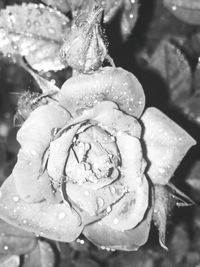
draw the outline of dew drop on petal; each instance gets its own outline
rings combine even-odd
[[[28,19],[27,18],[26,25],[28,27],[32,26],[31,25],[31,21]]]
[[[87,191],[84,191],[84,195],[87,196],[89,196],[89,191],[85,190]]]
[[[18,202],[19,200],[19,196],[14,196],[13,199],[14,202]]]
[[[174,11],[178,8],[174,5],[172,7],[173,12]]]
[[[116,217],[113,221],[113,222],[115,225],[119,223],[119,221]]]
[[[53,35],[54,33],[55,35],[55,29],[51,27],[48,29],[48,32]]]
[[[109,208],[108,206],[106,210],[108,214],[109,213],[110,213],[112,209],[111,209],[110,205]]]
[[[116,190],[114,186],[111,186],[110,188],[110,192],[113,194],[117,193],[116,192]]]
[[[97,203],[99,208],[102,208],[104,206],[104,202],[103,198],[99,198],[101,197],[97,198]]]
[[[58,214],[58,219],[61,220],[65,218],[65,214],[66,213],[62,212]]]
[[[31,153],[34,157],[35,156],[37,155],[37,152],[34,150],[32,150]]]
[[[8,251],[6,250],[8,250],[8,246],[6,244],[4,247],[4,250]]]

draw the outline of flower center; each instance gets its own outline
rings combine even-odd
[[[106,180],[109,184],[108,180],[114,180],[118,178],[118,173],[117,169],[120,165],[120,158],[117,146],[115,142],[115,138],[109,134],[99,126],[88,125],[81,128],[76,136],[73,141],[73,144],[70,151],[65,170],[65,173],[68,179],[75,183],[82,184],[86,182],[91,183],[98,183],[99,181]]]

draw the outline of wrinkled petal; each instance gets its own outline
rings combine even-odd
[[[112,249],[127,250],[127,251],[136,250],[141,246],[146,243],[147,239],[148,239],[150,227],[152,216],[152,209],[148,211],[147,215],[143,221],[137,226],[134,229],[126,231],[119,231],[115,230],[108,226],[107,226],[101,221],[88,225],[84,228],[83,233],[89,240],[98,246],[102,246],[107,247]]]
[[[89,213],[91,216],[97,214],[101,212],[120,199],[126,192],[126,188],[122,185],[120,181],[115,181],[115,182],[108,186],[95,190],[81,186],[77,184],[75,184],[68,182],[66,185],[66,191],[68,196],[82,209]]]
[[[41,195],[40,186],[38,182],[38,178],[40,171],[42,163],[42,159],[43,155],[49,144],[51,139],[51,130],[56,127],[60,128],[64,126],[70,117],[69,113],[62,108],[55,104],[50,104],[41,106],[34,110],[28,118],[24,123],[20,130],[18,131],[17,138],[21,146],[18,156],[18,160],[16,166],[14,167],[13,174],[16,185],[16,188],[21,198],[25,200],[31,202],[43,200],[43,196]]]
[[[190,148],[192,146],[196,144],[196,141],[184,130],[160,111],[158,109],[151,107],[146,110],[141,119],[144,124],[144,140],[146,147],[147,153],[147,157],[149,161],[149,165],[148,174],[154,184],[159,184],[163,185],[167,184],[169,180],[180,163],[180,162]]]
[[[80,234],[82,230],[81,220],[78,214],[68,206],[63,203],[55,204],[49,204],[46,200],[39,203],[28,203],[22,200],[19,195],[16,189],[14,180],[12,175],[4,182],[1,188],[0,195],[0,217],[7,222],[13,225],[47,238],[59,241],[70,242],[77,238]]]
[[[122,69],[123,68],[104,67],[97,72],[90,74],[81,74],[77,76],[71,78],[66,81],[63,85],[61,89],[59,101],[61,106],[65,107],[72,115],[77,114],[78,110],[83,110],[89,107],[93,107],[96,102],[99,101],[107,100],[115,102],[120,106],[120,109],[133,116],[139,117],[143,111],[145,103],[145,96],[141,85],[135,76],[131,73]]]
[[[148,183],[145,177],[144,176],[143,184],[139,187],[135,188],[134,192],[127,193],[126,195],[115,204],[112,207],[112,211],[106,217],[102,219],[103,223],[112,228],[120,231],[129,230],[133,228],[141,222],[144,217],[146,211],[148,207],[149,201],[149,190]]]

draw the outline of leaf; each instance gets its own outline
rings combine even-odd
[[[42,0],[42,2],[43,2],[47,5],[54,7],[58,9],[64,13],[69,12],[71,7],[70,8],[70,4],[69,2],[71,1],[65,0]]]
[[[11,256],[0,256],[0,267],[18,267],[20,264],[20,257],[17,255],[13,255]]]
[[[20,5],[9,6],[5,9],[1,10],[0,15],[0,51],[5,55],[12,55],[19,54],[26,57],[27,60],[34,69],[46,71],[51,70],[57,71],[65,67],[59,58],[59,52],[63,42],[64,35],[69,26],[69,20],[60,12],[40,4],[24,4]]]
[[[166,82],[169,87],[171,100],[175,102],[175,103],[180,102],[185,98],[189,97],[192,84],[192,78],[191,69],[186,59],[181,51],[173,44],[166,40],[163,40],[159,45],[152,56],[150,60],[149,65],[155,69],[161,76]]]
[[[130,34],[133,29],[138,18],[139,1],[137,0],[133,1],[127,0],[124,1],[124,6],[121,19],[121,29],[122,37],[123,37],[125,41]]]
[[[189,24],[196,25],[200,25],[200,1],[198,0],[164,0],[163,2],[167,9],[176,17],[182,21]]]
[[[45,241],[40,241],[39,239],[38,244],[38,246],[29,254],[25,255],[23,267],[53,267],[55,264],[55,255],[53,250],[50,244]]]
[[[15,227],[1,220],[0,221],[0,254],[14,254],[18,255],[26,253],[28,253],[36,246],[37,242],[35,236],[25,231]]]

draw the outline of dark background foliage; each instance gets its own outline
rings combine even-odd
[[[176,1],[146,0],[140,0],[140,5],[138,19],[132,32],[125,41],[119,30],[120,10],[109,24],[104,25],[109,45],[109,52],[116,65],[133,72],[142,84],[144,88],[147,100],[147,106],[155,106],[163,111],[186,130],[199,142],[200,136],[200,21],[194,23],[191,19],[200,17],[200,1],[191,1],[191,6],[185,8],[183,0],[183,6],[178,8],[178,17],[173,14],[173,6]],[[0,221],[0,267],[7,266],[40,267],[53,266],[66,267],[127,266],[147,267],[200,266],[200,211],[198,203],[200,202],[200,161],[199,144],[190,151],[181,164],[172,179],[173,183],[196,201],[197,206],[186,208],[175,208],[174,213],[169,217],[167,239],[168,253],[159,247],[157,233],[153,226],[150,237],[149,242],[137,252],[127,252],[100,250],[81,237],[71,244],[57,243],[27,234],[20,230],[9,228],[4,222]],[[19,148],[15,138],[18,127],[13,127],[13,118],[17,109],[17,102],[20,95],[25,91],[38,92],[38,86],[29,74],[22,68],[7,58],[2,57],[0,61],[0,176],[1,182],[9,175],[16,161],[16,155]],[[70,69],[60,71],[43,73],[43,77],[55,80],[59,87],[70,74]],[[1,0],[0,5],[1,9],[10,4],[26,2],[40,2],[36,1],[27,1]]]

